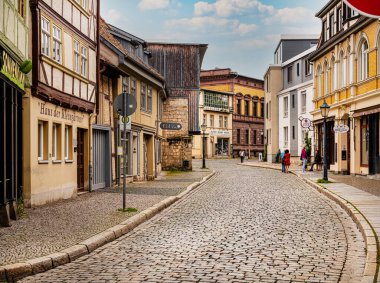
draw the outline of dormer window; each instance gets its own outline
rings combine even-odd
[[[322,26],[323,24],[323,42],[326,42],[327,40],[327,34],[328,36],[327,29],[327,20],[324,20]]]
[[[329,20],[329,38],[333,37],[334,33],[334,14],[331,14]]]
[[[342,7],[339,7],[337,10],[336,28],[336,32],[338,33],[342,28],[342,16],[343,18],[342,11]]]

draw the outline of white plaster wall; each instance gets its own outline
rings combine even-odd
[[[70,76],[66,74],[64,74],[64,92],[71,94],[72,94],[73,78]]]
[[[310,85],[300,88],[297,93],[298,99],[298,116],[302,116],[303,118],[307,118],[313,121],[313,116],[309,113],[314,109],[313,96],[314,98],[313,89],[313,84],[311,83]],[[301,125],[299,122],[298,133],[298,145],[299,153],[300,153],[304,144],[303,135],[303,131],[304,129],[299,125]],[[306,112],[302,114],[302,92],[303,92],[306,91]],[[312,140],[312,155],[314,155],[314,133],[313,131],[309,131],[309,136]]]
[[[82,97],[80,98],[85,99],[87,100],[89,97],[87,92],[88,92],[87,86],[88,85],[82,82],[81,83],[80,85],[81,89],[81,95]]]
[[[290,104],[290,93],[284,93],[286,94],[279,95],[278,98],[278,102],[279,108],[278,106],[279,115],[279,119],[278,123],[279,127],[279,146],[280,150],[289,149],[291,132],[290,125],[290,106],[288,109],[288,115],[285,119],[284,114],[284,97],[288,97],[288,107]],[[288,127],[288,146],[285,148],[284,141],[285,143],[284,131],[284,127]],[[278,149],[273,149],[277,152]]]
[[[73,5],[72,12],[73,10],[72,17],[72,22],[73,26],[75,26],[79,31],[80,29],[80,22],[81,12],[74,6]]]
[[[62,13],[64,18],[68,21],[71,22],[71,11],[72,7],[71,9],[72,4],[67,0],[62,0],[63,2],[63,13]]]
[[[61,70],[54,68],[53,69],[53,87],[58,90],[63,91],[63,72]]]
[[[53,1],[52,2],[52,8],[60,15],[62,15],[62,1],[59,1],[55,0]]]
[[[74,96],[75,96],[79,97],[80,95],[80,84],[78,79],[74,78]]]
[[[94,50],[90,49],[89,50],[89,59],[88,57],[89,62],[88,67],[89,65],[89,71],[88,69],[89,75],[89,80],[95,82],[96,80],[96,70],[97,72],[96,63],[96,52]]]

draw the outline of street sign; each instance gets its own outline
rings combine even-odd
[[[368,17],[379,18],[380,18],[380,5],[379,0],[344,0],[347,5],[356,10],[361,14]]]
[[[334,126],[334,132],[339,133],[347,133],[349,131],[349,127],[346,125],[340,125],[338,124]]]
[[[124,117],[125,117],[132,115],[136,110],[137,106],[136,97],[125,92],[123,92],[123,93],[117,96],[114,100],[113,106],[115,112]]]
[[[309,128],[313,125],[312,124],[311,120],[307,118],[303,118],[301,121],[301,127],[304,128]]]
[[[160,128],[164,130],[171,130],[175,131],[176,130],[180,130],[182,129],[182,125],[179,123],[174,123],[168,122],[166,123],[162,123],[160,124]]]
[[[124,121],[126,124],[126,130],[131,130],[131,116],[125,117],[120,116],[119,123],[119,127],[120,131],[124,131]]]

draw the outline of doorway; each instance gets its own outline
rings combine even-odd
[[[85,139],[85,130],[77,128],[77,183],[78,191],[84,191],[85,188],[84,183],[84,177],[85,172],[84,168],[85,158],[84,137]]]

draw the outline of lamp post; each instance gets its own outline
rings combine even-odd
[[[205,155],[205,134],[207,127],[207,126],[204,122],[201,126],[201,129],[203,133],[202,144],[202,169],[205,169],[206,168]]]
[[[330,107],[325,100],[323,104],[320,108],[321,112],[321,116],[322,116],[324,120],[323,124],[324,122],[324,165],[323,180],[328,181],[327,161],[327,127],[326,118],[327,118],[329,114]]]

